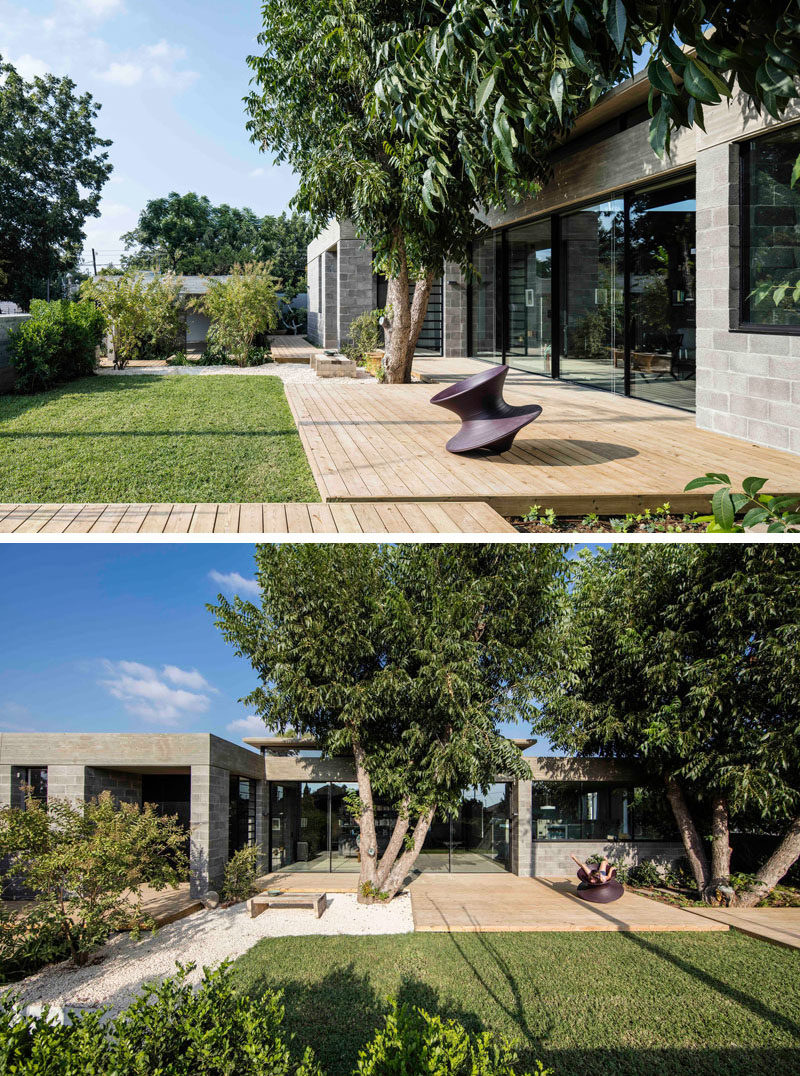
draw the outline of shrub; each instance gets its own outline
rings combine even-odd
[[[300,1062],[294,1060],[282,1031],[284,1011],[279,994],[268,992],[253,1000],[235,993],[229,965],[206,971],[203,981],[195,991],[186,979],[193,966],[180,967],[177,975],[157,985],[146,985],[132,1005],[113,1019],[103,1020],[101,1013],[77,1013],[67,1025],[22,1014],[15,1006],[13,996],[0,995],[0,1069],[23,1076],[68,1076],[113,1073],[117,1076],[141,1076],[160,1073],[181,1076],[323,1076],[309,1048]]]
[[[642,860],[641,862],[632,867],[628,871],[627,880],[629,884],[638,887],[658,887],[664,885],[665,881],[664,873],[653,860]]]
[[[222,887],[222,898],[227,901],[245,901],[256,891],[256,882],[258,863],[258,849],[255,845],[242,847],[231,856],[225,868]]]
[[[185,351],[179,350],[174,353],[167,361],[167,365],[172,366],[185,366],[192,365],[192,363],[188,358]]]
[[[93,303],[62,300],[50,302],[35,299],[31,304],[31,316],[10,335],[10,350],[15,373],[15,391],[19,393],[39,392],[61,383],[94,373],[95,350],[102,340],[105,327],[104,316]]]
[[[235,265],[226,280],[210,280],[207,293],[193,302],[193,307],[205,313],[211,320],[208,337],[210,343],[218,345],[241,366],[248,365],[248,357],[257,335],[267,333],[276,327],[278,319],[278,299],[276,282],[271,273],[271,265],[264,263],[250,263],[243,266]]]
[[[248,350],[246,364],[248,366],[258,366],[271,363],[273,362],[272,354],[269,346],[262,346],[258,347],[254,346]]]
[[[70,954],[65,938],[58,930],[56,924],[31,921],[29,915],[0,910],[0,984],[10,983],[23,978],[47,964],[65,959]]]
[[[487,1033],[472,1035],[458,1022],[431,1015],[421,1008],[400,1006],[393,1002],[383,1026],[359,1056],[357,1072],[361,1076],[424,1076],[518,1076],[517,1056],[511,1047]],[[548,1076],[539,1061],[535,1070],[538,1076]]]
[[[341,346],[341,351],[350,359],[360,365],[364,364],[369,354],[378,347],[381,339],[381,331],[378,319],[386,312],[380,308],[362,314],[355,318],[350,325],[349,334]]]
[[[130,270],[118,276],[103,276],[95,280],[86,280],[81,287],[81,293],[96,302],[104,313],[108,324],[113,348],[115,365],[122,369],[129,361],[139,358],[160,358],[172,351],[182,332],[183,324],[180,283],[172,274],[156,275],[150,280],[138,270]]]
[[[157,889],[178,885],[187,874],[185,834],[176,817],[160,817],[152,807],[115,802],[107,791],[96,800],[76,805],[70,801],[50,800],[46,805],[29,796],[24,808],[0,808],[0,857],[5,875],[33,891],[35,902],[25,921],[33,939],[59,937],[75,963],[85,964],[90,953],[116,929],[138,929],[149,922],[143,919],[138,888],[147,883]],[[0,970],[5,955],[0,953]]]

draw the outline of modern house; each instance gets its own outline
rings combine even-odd
[[[680,131],[667,158],[656,158],[648,142],[650,85],[644,72],[613,89],[579,119],[567,140],[552,153],[552,179],[537,196],[486,216],[487,234],[472,248],[476,277],[468,284],[456,265],[446,264],[436,286],[421,345],[423,352],[448,358],[463,356],[696,413],[696,426],[800,454],[800,305],[791,295],[800,278],[800,185],[791,188],[792,167],[800,152],[800,107],[779,123],[736,100],[706,108],[706,128]],[[318,346],[338,347],[355,315],[385,303],[385,286],[372,271],[371,253],[346,222],[333,222],[308,245],[309,331]],[[775,287],[790,282],[777,305]]]
[[[253,843],[261,849],[263,869],[320,872],[359,872],[357,829],[345,797],[356,788],[353,760],[324,757],[312,741],[282,737],[247,737],[248,749],[208,734],[110,734],[0,733],[0,805],[22,805],[25,785],[38,797],[87,800],[105,790],[124,802],[156,804],[164,813],[177,814],[189,832],[192,892],[198,894],[219,882],[226,860],[240,847]],[[646,858],[669,864],[684,853],[660,790],[651,789],[635,766],[618,760],[527,757],[531,780],[511,780],[500,773],[488,791],[465,789],[456,818],[435,818],[417,865],[419,870],[476,874],[508,871],[521,876],[555,876],[573,873],[570,852],[584,860],[596,852],[630,864]],[[390,807],[377,803],[378,853],[383,851],[396,818]],[[516,740],[520,749],[529,750],[534,741]]]

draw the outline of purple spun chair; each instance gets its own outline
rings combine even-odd
[[[447,442],[446,449],[453,453],[462,453],[480,449],[500,453],[510,450],[517,432],[541,414],[542,408],[538,405],[513,406],[505,402],[502,395],[503,385],[509,370],[508,366],[496,366],[471,376],[444,389],[432,397],[431,402],[451,410],[462,419],[461,430]]]
[[[625,887],[617,880],[613,870],[606,882],[596,885],[589,884],[587,875],[581,867],[577,873],[580,883],[575,893],[578,897],[589,902],[604,904],[613,902],[623,895]]]

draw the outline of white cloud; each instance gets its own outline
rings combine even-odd
[[[249,715],[244,718],[237,719],[229,723],[226,727],[227,731],[245,736],[257,736],[266,734],[268,731],[263,720],[256,715]]]
[[[222,573],[212,569],[209,573],[209,578],[220,586],[225,592],[257,596],[260,590],[257,580],[243,577],[239,572]]]
[[[170,726],[175,726],[189,716],[206,712],[211,704],[207,692],[214,690],[196,670],[182,670],[174,666],[164,666],[161,672],[152,667],[136,662],[103,660],[103,667],[108,676],[98,682],[115,698],[122,702],[126,711],[149,722]],[[186,690],[187,686],[199,688],[203,690]]]
[[[115,14],[125,11],[122,0],[68,0],[67,6],[73,14],[84,18],[88,16],[94,19],[103,19]]]
[[[112,62],[106,70],[100,73],[99,77],[113,84],[130,87],[141,81],[144,75],[144,69],[140,64],[130,63],[124,63]]]
[[[45,61],[28,53],[24,53],[11,61],[13,65],[22,78],[30,81],[34,76],[43,76],[48,73],[49,67]]]
[[[265,169],[262,167],[257,167],[250,172],[249,175],[252,178],[262,177],[265,173]]]

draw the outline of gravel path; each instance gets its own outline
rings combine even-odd
[[[190,979],[197,983],[202,977],[202,965],[213,966],[227,958],[236,959],[264,937],[331,935],[373,935],[407,933],[414,930],[410,895],[402,894],[385,907],[359,905],[355,894],[328,894],[326,910],[319,919],[308,909],[269,909],[251,920],[244,903],[225,909],[198,912],[135,941],[127,934],[116,935],[96,956],[93,964],[79,969],[63,963],[46,968],[10,988],[19,995],[27,1011],[37,1014],[45,1003],[56,1009],[109,1007],[115,1012],[128,1005],[145,982],[160,979],[175,972],[175,961],[198,963]]]
[[[171,366],[127,367],[120,371],[104,367],[96,371],[102,376],[199,376],[218,375],[241,376],[277,376],[285,383],[321,383],[308,364],[292,363],[271,363],[255,367],[221,366]],[[337,379],[322,379],[323,383],[345,384],[349,385],[359,382],[365,384],[376,384],[375,379],[365,370],[359,370],[357,378]]]

